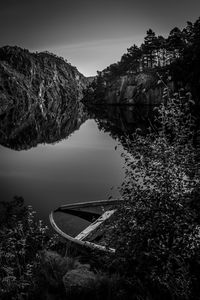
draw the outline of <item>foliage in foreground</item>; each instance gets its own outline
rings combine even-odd
[[[193,101],[188,99],[188,94],[184,97],[179,93],[169,97],[169,92],[166,88],[162,105],[158,109],[157,120],[158,128],[152,127],[148,135],[144,137],[138,129],[132,140],[127,140],[129,151],[124,154],[126,165],[126,178],[120,190],[125,201],[119,210],[114,223],[109,233],[110,237],[110,243],[116,247],[116,254],[111,265],[124,274],[133,282],[141,286],[141,291],[145,291],[145,299],[181,299],[199,299],[200,293],[198,286],[200,278],[200,224],[199,215],[192,203],[199,201],[197,197],[199,188],[197,152],[193,145],[194,134],[192,117],[190,113],[190,105],[193,105]]]
[[[44,225],[42,221],[36,221],[34,217],[34,212],[31,207],[24,208],[23,203],[23,198],[19,197],[15,197],[14,200],[8,203],[4,202],[1,202],[2,216],[2,220],[0,226],[0,299],[26,299],[37,286],[37,273],[40,267],[40,251],[48,248],[54,244],[53,240],[48,237],[47,230],[47,226]]]
[[[132,288],[125,279],[115,274],[110,276],[104,272],[98,271],[95,264],[92,266],[82,261],[80,257],[75,256],[76,252],[69,247],[67,255],[63,256],[62,250],[67,248],[56,237],[50,238],[48,234],[48,228],[40,221],[36,221],[32,208],[23,206],[23,198],[16,196],[12,202],[0,202],[1,211],[0,230],[0,300],[19,300],[50,299],[76,299],[85,300],[94,299],[99,300],[103,299],[105,300],[120,299],[118,300],[132,299]],[[91,257],[86,260],[92,262]]]

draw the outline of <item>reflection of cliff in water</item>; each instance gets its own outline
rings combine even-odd
[[[126,149],[126,137],[132,138],[132,134],[137,130],[135,129],[140,129],[140,134],[144,135],[149,132],[149,127],[153,132],[154,130],[157,132],[160,126],[156,120],[157,110],[155,110],[155,106],[149,105],[137,105],[133,106],[100,106],[87,108],[91,117],[95,119],[98,125],[99,129],[109,133],[114,139],[118,139]],[[199,107],[194,107],[191,111],[193,117],[195,121],[194,128],[194,144],[196,148],[200,149],[200,120]]]
[[[96,119],[96,121],[100,129],[106,132],[110,133],[111,136],[116,139],[117,138],[121,139],[125,135],[133,133],[137,128],[140,128],[141,132],[146,133],[148,128],[152,125],[153,121],[153,112],[154,107],[145,105],[143,106],[108,106],[104,108],[101,106],[99,109],[93,108],[89,110],[91,116]]]
[[[75,104],[75,106],[62,109],[62,107],[56,107],[56,109],[51,110],[41,111],[40,107],[36,105],[28,109],[25,107],[13,107],[8,110],[0,116],[0,144],[9,148],[16,150],[22,150],[29,149],[36,146],[41,143],[54,143],[59,141],[67,137],[77,129],[79,128],[82,123],[86,120],[87,116],[83,110],[82,105]]]

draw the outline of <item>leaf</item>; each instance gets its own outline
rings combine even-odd
[[[2,267],[2,268],[7,274],[12,275],[13,273],[13,268],[9,267]]]
[[[141,128],[137,128],[136,131],[136,133],[138,133],[142,132]]]
[[[194,105],[195,105],[195,101],[193,100],[189,100],[190,103]]]

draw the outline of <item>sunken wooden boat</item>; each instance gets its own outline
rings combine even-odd
[[[63,238],[72,244],[80,247],[109,252],[115,252],[115,249],[106,247],[98,242],[102,239],[104,231],[104,223],[110,218],[111,218],[116,211],[118,206],[122,203],[123,199],[114,199],[110,200],[102,200],[89,202],[85,202],[63,205],[51,212],[49,217],[51,225],[58,234]]]

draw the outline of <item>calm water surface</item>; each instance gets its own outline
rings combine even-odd
[[[1,157],[0,164],[0,190],[1,200],[8,201],[15,195],[23,196],[26,204],[31,205],[38,212],[39,216],[47,220],[49,212],[60,205],[73,202],[86,201],[90,201],[102,199],[107,199],[109,195],[119,197],[118,191],[110,191],[111,187],[120,185],[124,177],[123,164],[123,160],[120,155],[122,151],[122,145],[115,150],[115,146],[119,143],[108,133],[99,129],[94,119],[88,119],[73,133],[66,139],[53,144],[40,144],[36,147],[26,150],[16,151],[0,145],[0,153]]]

